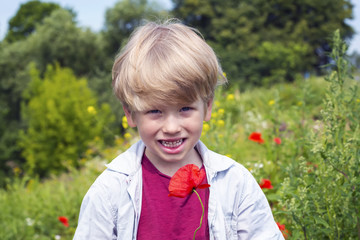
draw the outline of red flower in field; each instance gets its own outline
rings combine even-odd
[[[273,189],[273,185],[272,187],[271,182],[269,179],[262,179],[260,184],[259,184],[262,189]]]
[[[204,184],[200,185],[206,175],[205,170],[203,169],[199,170],[199,169],[196,165],[192,164],[188,164],[179,169],[173,176],[170,181],[169,186],[169,196],[181,197],[181,198],[185,197],[191,193],[194,189],[199,188],[207,188],[211,186],[207,184]]]
[[[260,144],[264,143],[264,139],[262,139],[261,134],[262,133],[254,132],[250,134],[249,139],[250,140],[256,142]]]
[[[284,227],[286,226],[281,224],[277,222],[276,223],[283,235],[285,239],[287,239],[289,235],[289,231]]]
[[[68,218],[67,218],[63,216],[59,216],[58,219],[65,227],[69,227]]]
[[[284,231],[285,229],[285,225],[282,225],[278,222],[276,222],[277,225],[281,231]]]
[[[281,144],[281,139],[277,137],[275,139],[274,137],[274,142],[279,145]]]

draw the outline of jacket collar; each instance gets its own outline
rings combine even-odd
[[[134,144],[128,149],[123,153],[118,156],[108,164],[106,164],[106,167],[110,170],[118,172],[127,175],[131,175],[135,174],[135,172],[139,170],[141,166],[142,157],[145,149],[145,145],[144,144],[141,140]]]
[[[141,167],[141,162],[145,147],[144,143],[140,140],[129,148],[128,150],[118,156],[112,161],[106,165],[108,169],[114,171],[128,175],[134,175]],[[230,168],[235,162],[231,159],[216,153],[210,150],[199,140],[195,147],[196,147],[198,151],[202,158],[206,170],[210,175],[210,180],[218,172],[224,171]]]

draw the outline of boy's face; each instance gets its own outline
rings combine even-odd
[[[135,112],[132,114],[124,107],[125,113],[130,127],[137,127],[141,138],[146,146],[146,155],[156,167],[161,166],[163,167],[175,165],[183,165],[191,163],[192,159],[197,159],[198,155],[194,148],[201,135],[203,122],[210,120],[212,104],[212,99],[205,104],[202,99],[196,101],[187,105],[163,105],[144,111]]]

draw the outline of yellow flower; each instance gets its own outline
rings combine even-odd
[[[116,138],[115,143],[117,145],[122,145],[123,143],[123,139],[119,138]]]
[[[267,103],[271,106],[275,104],[275,100],[271,100]]]
[[[301,101],[300,100],[297,104],[298,106],[302,106],[303,102]]]
[[[133,136],[129,133],[125,133],[124,136],[125,139],[130,140],[132,137]]]
[[[92,106],[88,106],[87,109],[88,113],[94,115],[97,113],[95,108]]]
[[[127,129],[128,128],[128,124],[126,116],[123,116],[122,119],[122,125],[124,129]]]
[[[233,101],[235,99],[234,94],[228,94],[226,98],[227,101]]]
[[[223,72],[223,75],[226,79],[227,76],[225,72]]]
[[[220,106],[220,102],[216,100],[215,102],[214,100],[214,103],[216,107]]]
[[[222,108],[221,107],[218,111],[218,113],[221,117],[224,113],[226,111]]]
[[[358,102],[356,103],[360,103],[360,99],[355,100]]]
[[[80,160],[80,164],[82,164],[82,165],[86,163],[87,159],[85,158],[81,158]]]
[[[217,123],[218,128],[219,127],[223,127],[225,124],[224,120],[218,120]]]
[[[224,155],[230,158],[233,156],[230,154],[228,154]]]
[[[210,130],[210,125],[208,123],[204,123],[203,126],[203,132],[206,132]]]
[[[14,166],[13,171],[16,176],[19,176],[21,172],[21,169],[19,167],[15,167]]]
[[[94,152],[94,150],[90,148],[88,148],[85,153],[87,156],[88,154],[88,156],[93,154]]]
[[[218,115],[217,112],[213,112],[211,115],[211,118],[217,118]]]

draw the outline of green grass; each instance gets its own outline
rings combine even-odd
[[[55,177],[55,176],[45,180],[22,178],[13,179],[12,183],[8,185],[6,189],[0,189],[0,221],[3,225],[0,229],[0,239],[22,239],[26,240],[41,239],[55,239],[55,236],[61,236],[61,239],[72,239],[76,227],[79,210],[82,199],[88,189],[97,176],[104,168],[99,166],[97,160],[88,164],[85,169],[79,170],[72,170],[68,173]],[[69,220],[69,227],[65,227],[58,219],[59,216],[66,216]]]

